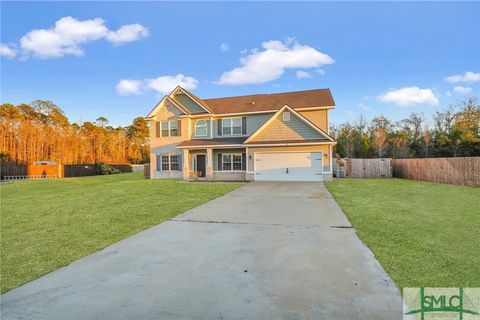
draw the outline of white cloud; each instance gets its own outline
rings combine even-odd
[[[143,82],[140,80],[121,79],[118,83],[116,87],[116,90],[118,94],[123,95],[128,95],[132,94],[137,95],[141,93],[142,91]]]
[[[322,69],[316,69],[315,71],[319,74],[324,75],[325,73],[326,72]]]
[[[311,76],[309,72],[302,70],[300,70],[296,72],[296,76],[298,79],[311,78]]]
[[[16,57],[16,52],[11,48],[7,45],[2,43],[0,43],[0,56],[3,56],[8,58],[11,59],[15,57]]]
[[[300,69],[317,68],[327,64],[333,64],[334,60],[329,56],[309,46],[299,44],[295,41],[292,45],[287,42],[283,43],[277,40],[272,40],[261,43],[263,50],[254,49],[250,51],[250,54],[240,59],[241,66],[233,69],[222,74],[217,83],[222,84],[252,84],[265,83],[276,79],[283,75],[286,69]]]
[[[470,83],[479,82],[480,80],[480,73],[470,72],[472,71],[468,71],[463,75],[459,74],[446,77],[445,80],[446,81],[450,83],[454,83],[463,82]]]
[[[410,106],[418,104],[423,104],[436,105],[439,103],[438,99],[435,95],[431,89],[422,89],[416,86],[406,87],[396,90],[392,90],[378,96],[376,97],[381,101],[394,103],[402,107]]]
[[[352,111],[350,110],[349,110],[346,111],[347,115],[351,117],[352,116],[356,114]]]
[[[169,93],[178,85],[187,90],[191,90],[196,88],[199,82],[195,78],[186,76],[182,74],[178,74],[175,76],[161,76],[154,79],[147,79],[145,80],[147,87],[162,93],[165,94]]]
[[[106,37],[111,43],[118,44],[125,43],[135,41],[141,38],[149,36],[149,30],[143,26],[137,23],[133,24],[121,26],[116,32],[110,31]]]
[[[222,43],[220,46],[220,50],[221,52],[225,52],[229,51],[230,47],[229,44],[225,43]]]
[[[462,95],[467,95],[472,92],[472,88],[468,87],[456,86],[452,89],[457,93],[458,93]]]
[[[186,76],[182,74],[178,74],[174,76],[169,75],[157,77],[158,78],[140,80],[124,79],[119,81],[116,87],[117,92],[121,95],[128,95],[133,94],[137,95],[142,93],[144,90],[149,89],[154,90],[163,94],[167,94],[171,92],[175,87],[180,86],[186,90],[190,90],[195,89],[198,85],[198,80],[192,77]]]
[[[450,91],[446,91],[445,94],[447,97],[451,97],[452,95]]]
[[[98,18],[87,20],[78,20],[72,17],[68,16],[62,18],[55,22],[55,26],[49,29],[43,29],[33,30],[24,35],[20,40],[21,47],[26,53],[30,53],[39,58],[51,58],[62,57],[65,55],[84,56],[84,52],[81,45],[97,40],[104,39],[116,44],[134,41],[142,37],[148,36],[148,30],[144,27],[138,24],[126,25],[122,26],[116,31],[110,31],[105,25],[105,20]]]

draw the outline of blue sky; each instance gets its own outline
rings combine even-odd
[[[169,87],[180,80],[197,95],[203,98],[324,88],[331,88],[337,105],[331,120],[335,123],[356,120],[362,112],[369,118],[381,113],[397,120],[414,112],[422,112],[428,117],[436,111],[470,96],[480,96],[480,2],[431,2],[415,3],[411,2],[301,3],[287,2],[241,3],[83,2],[1,2],[1,101],[17,104],[38,99],[52,100],[64,110],[72,122],[92,120],[100,116],[106,116],[113,125],[128,125],[134,117],[147,114]]]

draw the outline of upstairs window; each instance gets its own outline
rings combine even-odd
[[[162,121],[161,124],[161,133],[162,137],[168,137],[169,135],[169,121]]]
[[[283,113],[283,121],[285,122],[290,121],[290,112],[286,111],[284,112]]]
[[[222,119],[222,131],[223,135],[238,135],[242,134],[242,119],[241,117],[237,117],[235,118],[226,118]]]
[[[178,125],[178,121],[177,120],[174,120],[170,121],[162,121],[161,124],[161,135],[162,137],[177,136],[179,135]]]
[[[195,136],[207,136],[207,121],[205,120],[198,120],[195,124]]]

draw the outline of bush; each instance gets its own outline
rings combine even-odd
[[[121,173],[121,171],[110,166],[108,165],[103,164],[96,166],[95,170],[97,175],[102,175],[117,174]]]

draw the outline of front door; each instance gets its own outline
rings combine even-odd
[[[196,157],[196,168],[197,176],[200,177],[206,177],[206,156],[204,155],[197,154]]]

